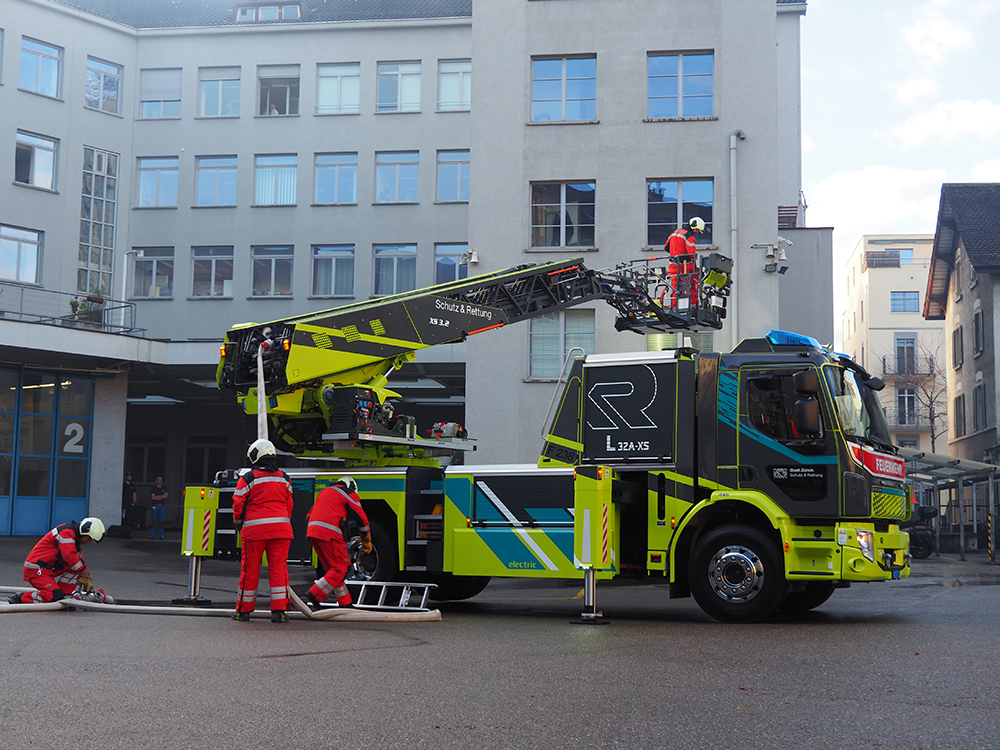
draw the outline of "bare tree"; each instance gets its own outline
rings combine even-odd
[[[883,370],[896,388],[893,397],[896,401],[893,407],[896,417],[893,421],[898,425],[913,424],[929,427],[931,443],[931,452],[936,452],[936,439],[948,432],[948,403],[946,367],[946,360],[943,354],[943,336],[920,335],[916,351],[900,349],[883,359]],[[909,407],[902,407],[899,393],[901,386],[909,389],[914,397],[916,414],[909,413]]]

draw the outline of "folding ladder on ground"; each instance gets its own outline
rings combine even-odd
[[[355,608],[387,611],[423,612],[428,611],[426,604],[431,589],[436,588],[436,584],[429,583],[362,581],[346,581],[352,592]]]

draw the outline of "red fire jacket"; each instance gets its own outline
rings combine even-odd
[[[254,469],[243,474],[238,481],[234,496],[233,506],[234,520],[238,521],[243,518],[241,533],[242,538],[248,540],[271,539],[293,539],[291,520],[293,501],[291,486],[287,476],[281,471],[268,471],[261,469]]]
[[[307,517],[308,523],[307,537],[328,540],[343,537],[340,525],[341,520],[353,515],[359,522],[362,536],[369,531],[369,521],[357,494],[349,494],[337,487],[332,486],[321,491]]]
[[[79,527],[77,523],[73,522],[60,525],[44,535],[41,539],[32,549],[26,559],[25,565],[36,564],[40,567],[50,570],[56,575],[69,571],[77,575],[86,570],[86,565],[80,554]]]
[[[689,235],[689,230],[683,228],[679,228],[670,235],[666,243],[666,248],[671,256],[695,254],[697,249],[696,243],[696,239],[692,231]]]

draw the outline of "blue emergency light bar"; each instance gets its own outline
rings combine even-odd
[[[794,346],[814,348],[818,350],[823,350],[821,344],[813,337],[775,329],[770,331],[766,336],[767,340],[774,346]]]

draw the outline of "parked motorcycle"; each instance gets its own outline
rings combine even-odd
[[[932,529],[928,523],[930,519],[938,516],[939,512],[937,508],[926,506],[918,506],[916,515],[906,522],[900,524],[900,528],[909,533],[909,550],[912,557],[916,559],[927,559],[935,550],[935,537]]]

